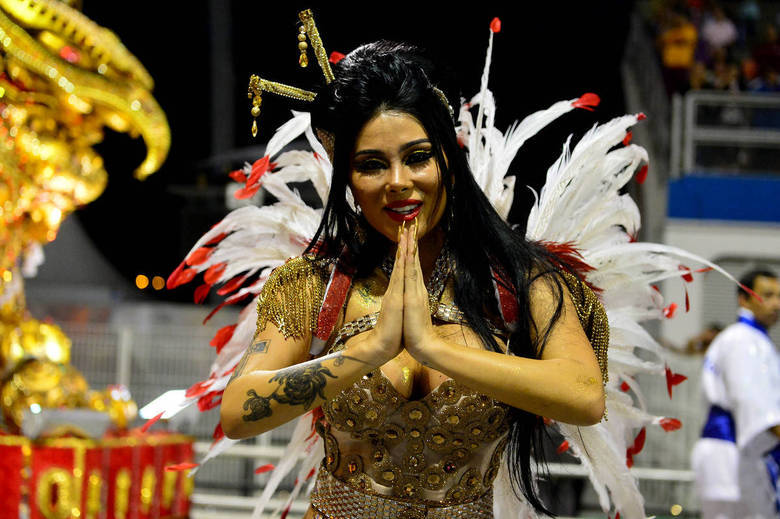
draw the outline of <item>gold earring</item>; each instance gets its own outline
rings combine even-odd
[[[306,41],[306,28],[303,24],[299,27],[298,42],[299,40],[298,47],[300,51],[299,64],[302,68],[308,67],[308,58],[307,53],[308,45]]]

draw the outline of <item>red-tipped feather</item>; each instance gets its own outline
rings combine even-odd
[[[568,441],[564,440],[558,447],[556,451],[559,454],[561,454],[569,449],[570,446]]]
[[[630,143],[632,139],[632,132],[630,131],[628,131],[625,136],[622,142],[622,143],[624,146],[628,146]]]
[[[490,26],[490,30],[494,33],[499,33],[501,30],[501,20],[497,17],[496,17],[491,21]]]
[[[229,173],[229,177],[235,181],[241,183],[245,183],[247,179],[247,177],[243,170],[236,170]]]
[[[266,155],[254,162],[251,168],[251,172],[249,177],[247,181],[247,187],[252,186],[259,182],[260,178],[270,169],[271,165],[270,161],[270,157]]]
[[[250,198],[260,190],[261,184],[256,184],[251,187],[245,187],[238,190],[234,192],[234,198],[241,200],[245,199]]]
[[[222,399],[221,397],[224,391],[220,390],[207,393],[198,399],[197,405],[201,412],[204,412],[215,408],[220,405]]]
[[[168,287],[168,290],[172,290],[178,286],[182,284],[180,281],[182,273],[187,266],[187,264],[182,261],[176,269],[171,274],[165,284],[166,287]]]
[[[635,179],[636,177],[636,181],[640,184],[643,184],[646,180],[648,172],[648,165],[643,165],[637,173]]]
[[[641,121],[647,118],[647,117],[644,113],[640,112],[641,113],[637,114],[637,120],[640,121]]]
[[[164,412],[165,411],[163,411],[147,421],[141,428],[140,430],[142,433],[146,433],[149,429],[155,423],[163,416]]]
[[[230,280],[217,290],[217,294],[222,296],[226,295],[240,287],[247,278],[246,276],[236,276]]]
[[[261,474],[272,470],[276,467],[272,464],[265,464],[255,469],[254,473],[257,474]]]
[[[231,325],[225,326],[219,329],[212,340],[210,341],[210,345],[216,349],[218,355],[224,346],[232,337],[236,328],[237,324],[233,324]]]
[[[203,302],[207,296],[212,286],[208,284],[203,284],[198,286],[194,292],[194,303],[199,304]]]
[[[188,266],[194,266],[199,265],[205,262],[213,252],[213,249],[208,247],[200,247],[194,251],[187,257],[185,261]]]
[[[211,378],[210,380],[196,382],[196,383],[186,390],[185,395],[186,398],[191,398],[199,396],[207,392],[212,382]]]
[[[670,418],[662,418],[659,423],[662,428],[667,432],[668,432],[680,429],[682,425],[681,421],[675,418]]]
[[[665,370],[667,388],[670,399],[672,398],[672,387],[678,385],[687,380],[687,377],[684,375],[672,372],[670,368],[666,365]]]
[[[676,303],[672,303],[663,309],[663,313],[664,317],[670,319],[674,317],[675,312],[677,308],[677,304]]]
[[[623,381],[620,386],[620,389],[625,392],[629,391],[630,389],[630,388],[629,384],[625,381]]]
[[[343,53],[337,51],[333,51],[330,55],[329,60],[331,63],[336,64],[346,57]]]
[[[226,268],[226,264],[224,262],[213,265],[207,269],[204,275],[204,280],[207,284],[212,285],[216,283],[219,279],[219,278]]]
[[[207,317],[204,319],[203,324],[207,322],[220,310],[225,306],[234,304],[248,297],[251,293],[247,292],[239,296],[232,296],[221,303],[209,313]]]
[[[207,242],[206,245],[213,245],[220,242],[222,240],[229,234],[227,233],[220,233],[220,234],[216,236]]]
[[[594,111],[594,108],[598,106],[600,102],[600,98],[597,94],[593,93],[586,93],[572,103],[573,108],[579,108],[584,109],[590,111]]]

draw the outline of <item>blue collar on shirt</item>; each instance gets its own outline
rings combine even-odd
[[[752,312],[744,308],[740,308],[739,311],[738,322],[745,324],[759,331],[765,335],[765,336],[769,337],[767,329],[756,320]]]

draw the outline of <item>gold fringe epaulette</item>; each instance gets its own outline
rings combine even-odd
[[[326,262],[307,257],[298,257],[289,260],[284,264],[273,271],[263,287],[258,302],[257,333],[264,330],[268,322],[272,322],[286,338],[292,337],[299,338],[314,331],[329,274]]]
[[[608,362],[607,358],[609,339],[609,324],[605,309],[595,293],[584,283],[575,276],[565,271],[560,271],[570,292],[582,327],[596,355],[604,383],[608,381]]]

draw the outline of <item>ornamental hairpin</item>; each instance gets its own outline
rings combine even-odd
[[[257,124],[257,118],[260,114],[263,92],[270,93],[306,102],[313,102],[316,97],[316,93],[295,87],[263,79],[256,75],[251,75],[249,85],[248,96],[252,101],[251,113],[253,117],[252,132],[253,137],[256,137],[258,131]],[[326,52],[315,23],[312,11],[307,9],[298,14],[301,24],[298,36],[298,47],[301,53],[299,59],[299,65],[305,68],[308,64],[308,58],[306,53],[310,43],[325,78],[326,83],[333,81],[334,77]]]

